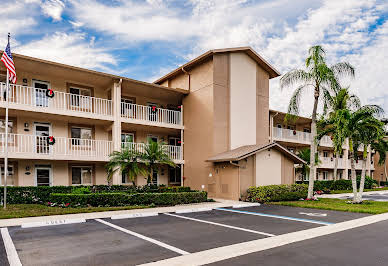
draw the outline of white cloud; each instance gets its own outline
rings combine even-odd
[[[65,4],[60,0],[45,0],[41,2],[41,7],[44,14],[50,17],[55,21],[59,21],[63,18],[61,16],[63,11],[65,7]]]
[[[109,65],[115,65],[117,62],[115,58],[104,49],[93,47],[94,38],[91,38],[89,42],[84,34],[79,33],[67,34],[58,32],[50,36],[46,36],[39,40],[30,42],[27,44],[16,47],[15,52],[44,59],[63,63],[92,69],[100,69],[106,71],[110,71]]]

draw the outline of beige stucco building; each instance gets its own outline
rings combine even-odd
[[[8,184],[20,186],[108,184],[104,166],[109,159],[109,155],[125,146],[141,151],[149,140],[164,142],[167,151],[178,167],[162,167],[154,174],[152,183],[189,186],[194,189],[207,190],[211,196],[238,199],[250,185],[293,183],[297,179],[294,164],[302,162],[292,153],[303,147],[308,147],[310,119],[301,118],[293,125],[284,125],[284,114],[269,109],[269,79],[280,76],[279,72],[249,47],[211,50],[169,73],[153,83],[149,83],[118,76],[15,54],[14,59],[19,83],[10,87],[9,104],[9,154],[10,162]],[[5,67],[0,65],[0,156],[4,158],[5,72]],[[214,157],[244,148],[254,147],[254,153],[228,161],[213,161]],[[320,152],[324,158],[331,158],[332,148],[329,139],[327,145],[321,145]],[[113,184],[131,184],[125,176],[114,175]],[[320,172],[333,169],[331,160],[325,159]],[[144,177],[139,176],[135,182],[139,185],[146,184]],[[46,140],[52,135],[55,139],[55,144],[50,146]],[[343,176],[347,178],[348,165],[345,161]],[[46,93],[49,88],[55,92],[51,99]],[[367,171],[373,171],[372,163]],[[282,144],[274,146],[273,141]],[[2,176],[1,184],[5,184]]]

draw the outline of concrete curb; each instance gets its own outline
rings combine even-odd
[[[2,219],[0,221],[0,227],[19,226],[23,224],[30,223],[45,222],[68,219],[93,219],[110,218],[117,215],[124,215],[138,213],[158,213],[175,212],[180,210],[187,209],[207,208],[211,209],[223,207],[228,207],[233,205],[239,203],[238,201],[220,200],[215,201],[217,202],[208,202],[192,204],[171,206],[172,207],[161,207],[142,209],[123,210],[102,212],[84,213],[71,214],[57,215],[48,216],[28,217],[24,218]]]
[[[187,265],[195,266],[208,264],[244,255],[269,249],[305,240],[327,235],[355,228],[375,223],[386,220],[388,220],[388,213],[365,217],[336,224],[309,229],[257,240],[250,241],[241,243],[207,250],[191,254],[163,260],[156,262],[144,264],[150,266],[156,265],[161,266],[166,265],[170,266]]]
[[[330,194],[316,196],[319,198],[337,198],[353,196],[353,193],[343,193],[339,194]],[[384,191],[373,191],[363,192],[363,195],[377,194],[381,195],[388,194],[388,190]]]

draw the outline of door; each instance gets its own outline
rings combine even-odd
[[[47,82],[34,80],[32,81],[34,89],[33,96],[34,97],[33,101],[35,105],[35,106],[44,107],[48,107],[49,105],[49,99],[46,95],[46,92],[49,88],[50,90],[50,84]]]
[[[135,119],[135,108],[133,104],[134,104],[134,100],[125,98],[121,98],[121,115],[127,118],[131,118]]]
[[[51,176],[51,167],[49,166],[36,166],[35,169],[35,185],[38,186],[50,186],[52,185]]]
[[[158,114],[157,105],[158,104],[154,103],[148,102],[147,104],[149,108],[148,107],[149,115],[148,114],[149,121],[157,121]]]
[[[174,137],[170,137],[169,140],[168,144],[173,147],[169,147],[168,150],[170,154],[171,158],[176,159],[180,158],[180,151],[181,151],[179,147],[181,146],[181,143],[180,138]]]
[[[35,149],[36,153],[43,154],[49,154],[50,152],[50,145],[48,145],[47,139],[51,132],[51,125],[47,124],[43,124],[37,123],[33,126],[35,126]]]
[[[151,184],[156,185],[158,184],[158,172],[153,170],[152,175]]]

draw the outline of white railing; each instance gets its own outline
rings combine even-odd
[[[301,143],[306,144],[310,144],[311,142],[312,136],[311,138],[311,133],[294,130],[275,127],[273,127],[273,137],[275,140],[293,142]],[[327,146],[329,147],[333,145],[332,141],[329,136],[324,136],[320,141],[320,145],[323,146]]]
[[[53,159],[77,159],[84,158],[92,160],[94,159],[101,160],[107,160],[113,149],[112,141],[98,140],[90,140],[70,138],[60,137],[55,137],[55,142],[52,146],[48,144],[48,137],[44,136],[40,136],[20,134],[8,134],[8,154],[20,155],[25,157],[38,158],[40,156],[45,158],[48,156]],[[0,133],[0,154],[5,152],[5,133]]]
[[[177,111],[173,110],[158,108],[153,109],[152,107],[148,106],[139,105],[130,103],[126,103],[122,102],[121,105],[121,116],[125,118],[136,120],[140,120],[155,123],[160,123],[176,125],[182,125],[181,111]]]
[[[179,161],[182,160],[183,160],[182,147],[180,146],[166,145],[162,145],[162,148],[166,151],[170,158],[170,159]],[[148,145],[149,144],[142,143],[126,142],[122,142],[122,148],[127,147],[128,147],[132,150],[140,153],[144,152],[146,145]]]
[[[9,95],[9,102],[12,104],[16,104],[28,106],[50,110],[79,112],[100,115],[112,116],[112,101],[107,99],[79,95],[57,91],[54,91],[54,97],[50,98],[46,96],[46,89],[43,89],[25,86],[10,84]],[[0,102],[5,102],[6,83],[0,83]]]
[[[318,167],[323,168],[332,168],[334,169],[335,162],[335,158],[327,157],[321,157],[320,155],[319,159],[320,163],[319,163]],[[346,167],[345,160],[343,158],[339,158],[338,161],[338,168],[341,169],[345,168]]]

